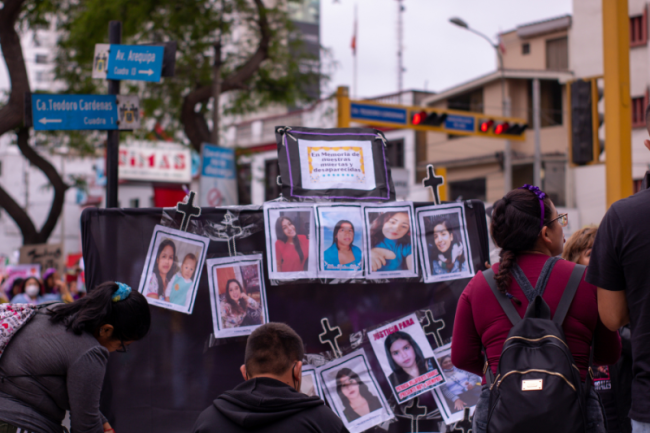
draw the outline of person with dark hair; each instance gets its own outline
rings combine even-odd
[[[371,264],[372,272],[379,271],[413,270],[413,263],[411,239],[411,230],[409,214],[406,212],[385,212],[379,214],[377,218],[371,223],[370,230],[370,246]]]
[[[347,432],[342,422],[324,403],[318,396],[308,396],[300,392],[304,351],[302,340],[294,330],[284,323],[267,323],[254,330],[248,338],[245,351],[244,364],[239,368],[245,382],[219,396],[210,406],[201,413],[191,430],[192,433],[240,433],[244,432],[261,433],[342,433]]]
[[[324,251],[324,265],[325,270],[344,270],[357,269],[361,266],[362,254],[361,249],[353,244],[355,235],[355,230],[353,225],[350,221],[342,220],[337,222],[334,228],[332,245],[328,249]]]
[[[10,302],[14,304],[39,304],[43,302],[43,298],[44,290],[42,282],[37,277],[28,277],[23,280],[22,285],[21,292],[13,297]]]
[[[58,272],[55,268],[49,268],[44,272],[42,277],[43,285],[43,290],[42,303],[54,301],[70,303],[74,300],[71,295],[67,284],[63,282]]]
[[[309,252],[309,241],[305,235],[297,234],[297,230],[291,219],[285,216],[280,216],[277,220],[275,226],[277,240],[275,244],[276,259],[278,272],[300,272],[306,269]]]
[[[568,215],[558,213],[552,201],[536,187],[526,185],[522,188],[511,191],[493,205],[490,231],[496,245],[501,248],[500,262],[492,265],[498,290],[512,300],[520,317],[523,317],[529,303],[539,294],[547,304],[554,316],[575,264],[558,258],[562,252],[564,243],[563,227],[568,223]],[[461,369],[482,376],[485,362],[481,350],[486,352],[489,366],[496,375],[499,359],[512,324],[491,289],[483,274],[479,272],[473,277],[460,296],[454,322],[451,352],[453,365]],[[587,380],[591,347],[594,340],[594,363],[607,365],[615,363],[620,355],[621,343],[617,332],[609,331],[600,321],[597,309],[596,287],[586,282],[583,276],[562,326],[570,350],[582,380]],[[604,432],[603,413],[596,393],[592,388],[587,400],[586,414],[589,432]],[[474,417],[475,433],[483,433],[486,425],[489,390],[485,387],[478,402]],[[545,290],[541,293],[537,293],[538,281]]]
[[[425,358],[419,346],[414,340],[410,334],[402,331],[398,331],[389,335],[384,342],[387,358],[392,371],[393,371],[388,378],[391,384],[395,387],[418,377],[436,368],[434,358]]]
[[[243,326],[258,324],[262,324],[261,309],[260,304],[248,295],[238,280],[234,279],[229,279],[226,284],[226,290],[224,295],[224,299],[220,304],[222,324],[224,328],[233,328]]]
[[[348,368],[343,368],[337,372],[336,379],[336,387],[337,393],[344,407],[344,415],[349,423],[359,418],[382,408],[379,398],[372,394],[366,385],[355,372]]]
[[[169,302],[169,296],[166,292],[167,288],[170,283],[172,278],[178,270],[176,254],[176,244],[170,239],[164,239],[159,245],[152,271],[143,290],[145,296],[152,298],[164,300]]]
[[[61,424],[67,411],[70,411],[72,432],[100,433],[113,430],[99,410],[100,397],[110,351],[125,352],[130,344],[144,338],[149,330],[151,320],[149,306],[144,296],[123,283],[105,282],[89,292],[84,298],[69,304],[58,304],[42,308],[20,330],[12,339],[0,359],[0,432],[15,432],[19,430],[29,432],[62,433]]]
[[[458,231],[458,220],[452,222],[453,215],[439,215],[432,218],[431,226],[432,228],[432,235],[428,236],[429,240],[429,248],[432,265],[432,275],[436,275],[465,272],[468,272],[467,262],[464,251]]]

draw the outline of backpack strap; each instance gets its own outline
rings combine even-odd
[[[482,271],[484,277],[492,290],[503,310],[513,325],[513,326],[520,322],[521,318],[518,313],[511,301],[507,296],[501,293],[498,289],[494,276],[494,272],[492,268]]]
[[[567,314],[586,268],[587,266],[576,264],[570,276],[553,318],[553,322],[560,326],[561,326]]]
[[[536,285],[534,288],[519,265],[515,262],[511,270],[511,274],[522,290],[530,303],[532,303],[537,296],[543,296],[547,283],[554,266],[562,258],[558,257],[549,257],[545,263],[541,271]]]

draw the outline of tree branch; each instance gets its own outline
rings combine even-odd
[[[0,203],[2,207],[18,226],[23,236],[23,244],[25,245],[33,243],[38,243],[38,233],[29,215],[25,211],[1,185],[0,188]]]

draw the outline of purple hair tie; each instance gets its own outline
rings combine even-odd
[[[536,195],[539,200],[541,209],[541,213],[540,230],[544,225],[545,211],[543,199],[547,196],[539,187],[532,185],[524,184],[523,186],[517,189],[526,189],[532,192]]]

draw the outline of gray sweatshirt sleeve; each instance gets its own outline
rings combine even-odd
[[[70,405],[70,414],[72,431],[76,433],[103,433],[103,425],[105,418],[99,411],[100,398],[108,357],[108,351],[99,345],[86,352],[70,365],[67,372],[67,387]]]
[[[447,386],[448,385],[442,385],[440,388],[445,397],[454,402],[460,398],[452,392],[451,392]]]

